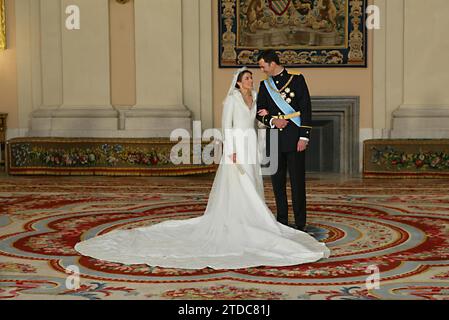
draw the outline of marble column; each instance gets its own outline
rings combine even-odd
[[[182,0],[135,0],[135,32],[136,54],[136,105],[129,110],[125,112],[125,128],[141,129],[152,134],[152,136],[170,136],[171,131],[180,127],[191,131],[191,111],[184,106],[183,87],[183,53],[182,30]]]
[[[446,56],[449,49],[449,43],[445,34],[449,24],[445,16],[449,7],[449,3],[444,0],[431,0],[432,4],[423,8],[421,0],[375,0],[375,4],[381,8],[381,29],[374,34],[374,128],[379,130],[381,138],[449,138],[449,92],[444,86],[449,80],[449,62]]]
[[[29,128],[28,136],[97,137],[168,137],[173,130],[180,128],[192,131],[192,119],[206,121],[205,127],[212,126],[212,41],[210,11],[210,4],[199,0],[135,0],[122,5],[106,0],[16,0],[20,10],[17,19],[19,109],[21,126]],[[126,78],[132,77],[126,99],[112,105],[111,89],[124,80],[117,81],[121,68],[125,65],[136,69],[122,74]],[[80,30],[70,30],[66,29],[66,20],[70,14],[66,13],[66,7],[76,5],[80,10]],[[111,53],[121,41],[134,47],[125,52],[136,56],[131,58],[126,55],[126,64],[118,60],[120,53],[111,58]],[[125,24],[127,32],[113,32],[118,28],[110,28],[110,22],[118,16],[120,20],[117,24]],[[122,37],[134,37],[133,41]]]
[[[431,0],[428,6],[422,7],[422,1],[408,0],[404,3],[404,55],[403,62],[404,68],[403,101],[399,108],[393,112],[393,129],[391,134],[392,138],[449,138],[449,92],[445,86],[449,81],[449,62],[447,58],[447,53],[449,49],[449,42],[446,34],[449,27],[447,16],[449,5],[448,1],[442,0]]]
[[[40,0],[40,31],[42,95],[42,104],[31,114],[31,128],[30,135],[35,136],[94,137],[105,137],[116,136],[118,124],[118,113],[112,106],[110,102],[110,71],[109,48],[109,0]],[[74,5],[79,8],[80,18],[80,29],[70,30],[66,29],[66,20],[70,14],[66,13],[66,7]]]

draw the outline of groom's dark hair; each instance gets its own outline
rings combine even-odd
[[[268,50],[262,51],[258,56],[257,61],[259,61],[262,59],[267,63],[275,62],[277,65],[281,65],[279,57],[275,50],[269,49]]]

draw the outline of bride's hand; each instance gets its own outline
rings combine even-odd
[[[258,115],[261,116],[265,116],[269,114],[267,110],[266,109],[262,109],[258,111]]]

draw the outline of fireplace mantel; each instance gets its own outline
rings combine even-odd
[[[360,165],[359,156],[359,128],[360,98],[357,96],[318,96],[312,98],[312,123],[313,129],[308,153],[306,159],[306,170],[309,172],[329,172],[347,174],[358,174]]]

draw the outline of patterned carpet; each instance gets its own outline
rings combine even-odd
[[[375,299],[449,299],[449,180],[424,180],[350,179],[342,177],[310,176],[308,180],[308,212],[309,232],[319,240],[326,242],[333,254],[329,259],[315,263],[288,267],[263,267],[234,270],[219,270],[205,269],[199,271],[157,268],[144,265],[127,266],[80,256],[73,248],[78,241],[116,229],[124,229],[153,224],[168,219],[185,219],[201,215],[205,208],[213,176],[205,175],[196,177],[150,178],[74,177],[0,177],[0,299],[82,299],[218,299],[222,300],[257,299],[267,300],[348,299],[358,300]],[[276,210],[270,184],[267,180],[265,186],[267,201],[271,209]],[[80,271],[80,288],[71,288],[74,273]],[[376,269],[380,282],[376,285]]]

